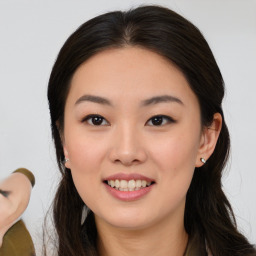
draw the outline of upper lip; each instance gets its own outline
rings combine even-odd
[[[124,173],[117,173],[112,175],[111,175],[103,179],[104,181],[113,180],[128,180],[126,181],[131,180],[144,180],[148,182],[154,182],[154,179],[148,177],[137,173],[132,173],[128,174]]]

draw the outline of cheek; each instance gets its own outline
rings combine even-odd
[[[66,146],[68,153],[70,161],[70,169],[76,172],[81,173],[85,175],[90,175],[91,172],[96,173],[99,168],[99,166],[104,158],[106,150],[104,146],[106,144],[99,140],[100,136],[95,137],[93,134],[92,136],[77,134],[67,139]]]
[[[102,162],[105,156],[106,151],[102,143],[97,143],[97,140],[92,137],[86,136],[74,136],[66,140],[66,147],[68,152],[69,158],[69,163],[73,179],[78,192],[84,200],[84,195],[88,195],[90,193],[92,186],[95,190],[101,181],[101,170]]]
[[[160,143],[155,144],[155,147],[152,147],[151,155],[155,165],[156,165],[159,170],[159,174],[158,178],[160,182],[163,186],[161,188],[163,193],[167,193],[173,198],[165,198],[168,200],[179,200],[186,195],[187,191],[189,187],[193,176],[197,154],[198,146],[198,141],[196,137],[190,136],[180,135],[182,136],[171,136]]]
[[[157,144],[155,148],[151,151],[153,158],[154,164],[158,170],[159,194],[161,194],[161,200],[157,199],[156,208],[159,203],[162,207],[162,214],[168,214],[172,212],[176,211],[176,209],[181,209],[181,213],[184,207],[186,195],[190,185],[193,176],[195,165],[196,153],[196,149],[195,145],[192,141],[188,141],[184,136],[179,136],[181,137],[170,138],[166,140],[160,145]]]
[[[164,171],[170,172],[174,174],[178,173],[187,169],[194,169],[195,165],[196,155],[197,157],[198,143],[193,137],[183,135],[185,136],[170,136],[166,138],[158,143],[154,143],[154,145],[151,149],[151,156],[158,165]]]
[[[104,153],[104,149],[95,143],[91,145],[91,141],[87,139],[88,140],[80,140],[76,142],[74,140],[72,144],[69,144],[69,151],[70,167],[73,180],[78,193],[86,205],[90,208],[95,208],[95,195],[100,193],[99,186],[101,182],[101,165]]]

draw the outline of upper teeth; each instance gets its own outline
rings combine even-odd
[[[128,180],[130,181],[124,180],[108,180],[108,185],[122,191],[132,191],[140,189],[150,185],[152,183],[145,180]]]

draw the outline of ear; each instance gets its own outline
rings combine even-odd
[[[58,119],[56,122],[56,126],[58,130],[62,145],[65,158],[65,166],[66,168],[70,168],[69,158],[68,151],[65,144],[64,135],[62,129],[60,128],[60,124]]]
[[[65,159],[65,167],[70,169],[70,164],[68,151],[65,144],[63,142],[63,148]]]
[[[222,117],[220,113],[215,113],[213,117],[213,121],[211,125],[207,127],[204,127],[201,137],[200,145],[198,151],[196,162],[196,167],[200,167],[204,164],[201,160],[202,158],[206,160],[210,158],[211,155],[214,151],[222,126]]]

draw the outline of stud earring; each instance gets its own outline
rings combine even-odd
[[[200,161],[205,164],[206,162],[207,161],[203,158],[200,158]]]
[[[65,158],[65,163],[66,163],[70,160],[68,158]]]

